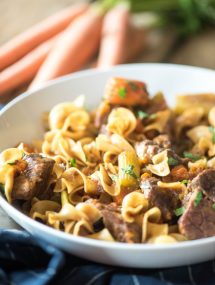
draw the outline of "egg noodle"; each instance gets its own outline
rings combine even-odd
[[[43,124],[47,127],[43,141],[37,141],[30,144],[20,143],[15,147],[4,150],[0,156],[0,180],[2,192],[10,203],[18,202],[23,211],[32,218],[58,230],[75,235],[101,240],[110,241],[149,243],[174,243],[190,239],[177,224],[186,209],[185,201],[191,191],[189,186],[195,178],[202,170],[215,167],[215,96],[211,94],[201,95],[179,96],[174,110],[168,107],[161,92],[150,98],[144,83],[138,81],[119,78],[112,78],[107,85],[103,101],[97,109],[92,111],[85,110],[83,95],[72,102],[63,102],[53,107],[48,114]],[[50,159],[54,161],[50,177],[46,177],[47,185],[36,192],[32,190],[31,168],[26,171],[31,155],[37,153],[43,159]],[[30,180],[28,185],[23,185],[19,177]],[[28,197],[23,194],[28,188]],[[19,197],[15,191],[20,191]]]

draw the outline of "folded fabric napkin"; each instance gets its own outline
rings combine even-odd
[[[192,266],[188,266],[166,269],[136,269],[120,268],[99,264],[75,257],[75,256],[67,254],[49,245],[45,242],[36,239],[28,233],[24,231],[0,229],[0,285],[10,284],[15,285],[30,285],[61,284],[65,285],[69,284],[80,285],[146,285],[215,285],[215,261],[208,262]]]

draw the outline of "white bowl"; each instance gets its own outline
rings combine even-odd
[[[13,146],[22,141],[29,142],[42,136],[43,132],[41,117],[42,112],[50,110],[56,104],[63,101],[73,100],[78,94],[85,94],[87,98],[87,107],[94,107],[98,105],[103,94],[104,86],[108,78],[114,76],[118,76],[145,81],[148,85],[150,93],[152,94],[158,91],[163,91],[169,104],[174,106],[175,96],[180,93],[211,92],[215,92],[215,71],[193,67],[165,64],[135,64],[120,66],[104,71],[91,70],[77,73],[49,83],[46,87],[39,89],[38,91],[26,93],[20,96],[7,105],[0,113],[0,131],[1,135],[0,150]],[[0,205],[8,214],[12,218],[20,225],[36,237],[40,238],[57,247],[78,256],[102,263],[114,265],[140,268],[144,267],[151,268],[172,267],[182,265],[192,264],[212,259],[215,257],[215,237],[183,242],[175,244],[156,245],[144,244],[134,244],[112,243],[74,236],[53,229],[29,218],[9,204],[3,197],[0,197]]]

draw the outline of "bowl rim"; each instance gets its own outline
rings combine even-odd
[[[161,250],[159,251],[176,250],[187,248],[193,248],[201,246],[205,246],[211,244],[215,244],[215,237],[210,237],[194,240],[190,240],[176,243],[168,244],[148,244],[140,243],[132,244],[117,242],[110,242],[88,238],[86,237],[77,236],[57,230],[39,222],[31,218],[22,212],[12,205],[0,194],[0,205],[6,212],[10,212],[12,216],[19,216],[20,220],[24,220],[26,224],[31,225],[35,229],[43,233],[45,232],[50,235],[69,241],[85,245],[96,247],[100,247],[131,251],[135,250],[154,251]],[[26,98],[31,96],[40,91],[44,91],[45,92],[48,88],[64,82],[78,78],[90,76],[108,72],[113,71],[119,71],[127,69],[144,67],[147,68],[157,68],[155,67],[164,68],[171,68],[186,69],[192,71],[201,71],[205,72],[214,73],[215,77],[215,71],[211,69],[207,68],[198,67],[187,65],[183,65],[168,63],[137,63],[133,64],[126,64],[120,65],[105,69],[100,70],[94,69],[90,69],[73,73],[50,81],[44,85],[34,90],[27,91],[18,96],[11,101],[0,110],[0,119],[3,114],[10,108]]]
[[[50,87],[63,83],[72,79],[72,80],[78,78],[95,75],[102,74],[104,74],[111,71],[119,71],[128,69],[145,67],[148,68],[169,68],[186,69],[192,71],[202,71],[210,73],[215,73],[215,70],[209,68],[193,66],[189,65],[182,64],[166,63],[134,63],[130,64],[124,64],[118,65],[111,67],[99,69],[94,68],[78,71],[71,74],[65,75],[55,79],[53,79],[45,83],[41,86],[37,88],[31,90],[27,90],[19,95],[13,99],[3,107],[0,111],[0,116],[7,110],[14,105],[20,101],[24,100],[27,97],[34,95],[34,93],[39,92],[44,90],[45,91]]]

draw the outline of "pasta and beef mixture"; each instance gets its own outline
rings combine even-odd
[[[48,113],[44,122],[46,130],[43,141],[37,141],[31,144],[20,143],[17,147],[4,150],[0,156],[0,179],[1,191],[9,202],[21,207],[22,211],[32,218],[59,230],[76,235],[101,240],[131,243],[171,243],[208,237],[215,235],[215,95],[211,94],[186,95],[177,97],[175,109],[170,109],[161,92],[150,98],[146,86],[143,82],[121,78],[111,78],[107,84],[102,102],[96,110],[90,112],[85,109],[82,96],[71,102],[65,102],[57,105]]]

